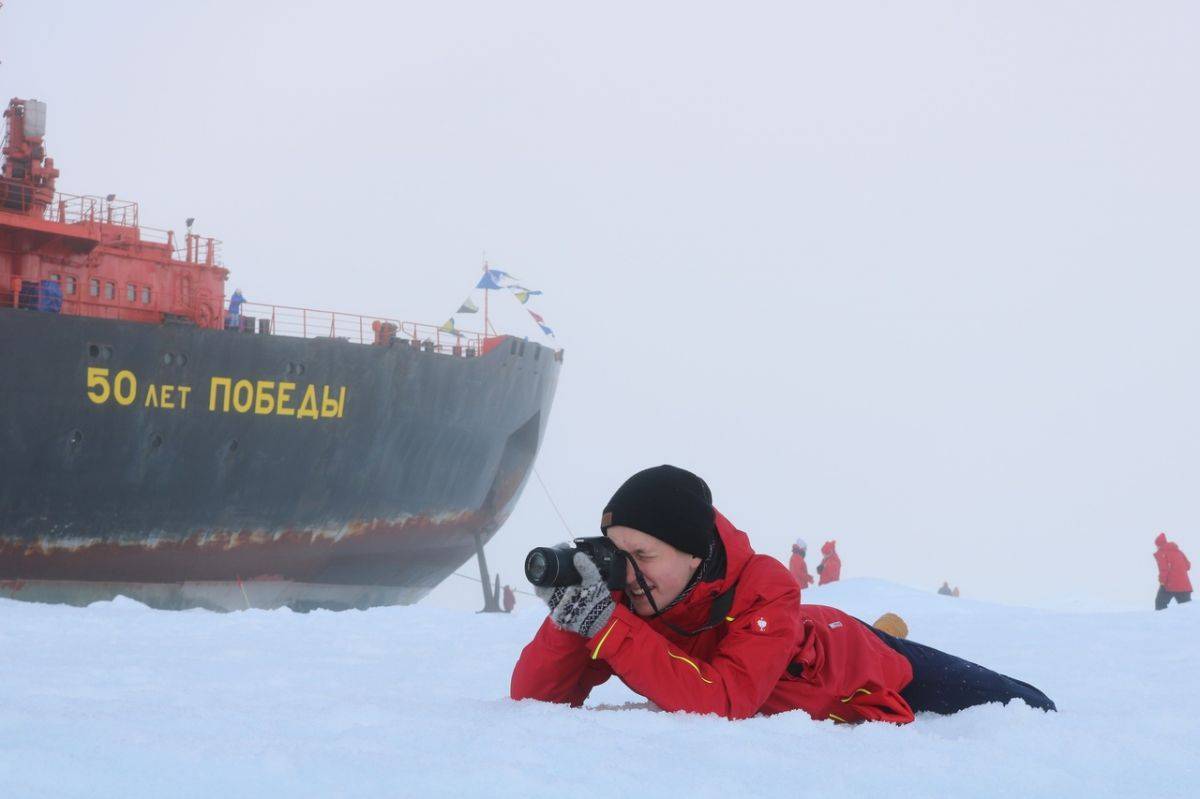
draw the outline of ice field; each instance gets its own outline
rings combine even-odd
[[[13,797],[368,796],[740,796],[1200,797],[1200,602],[1162,612],[1022,608],[953,599],[880,581],[858,579],[804,592],[805,602],[834,605],[869,620],[890,609],[908,620],[912,637],[1035,684],[1055,699],[1061,712],[1050,715],[1018,705],[981,707],[950,717],[920,716],[911,726],[817,724],[801,712],[742,721],[656,712],[614,680],[596,690],[585,710],[507,699],[510,668],[543,617],[533,598],[523,596],[511,617],[427,605],[338,613],[154,611],[125,599],[81,609],[0,601],[0,790]]]

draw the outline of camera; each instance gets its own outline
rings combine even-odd
[[[578,552],[586,553],[596,565],[607,586],[612,590],[619,590],[625,586],[626,576],[625,553],[614,545],[606,536],[576,538],[573,543],[552,547],[538,547],[529,552],[525,561],[525,574],[530,583],[537,586],[551,587],[578,585],[582,579],[573,562],[574,555]]]

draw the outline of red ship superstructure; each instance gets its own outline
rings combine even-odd
[[[229,273],[219,262],[220,241],[187,231],[180,248],[174,233],[140,226],[137,203],[108,197],[68,195],[54,191],[59,172],[45,148],[46,106],[41,101],[13,98],[4,113],[6,127],[0,183],[0,306],[21,306],[23,289],[26,304],[39,300],[44,280],[58,284],[64,314],[157,323],[170,320],[187,321],[206,328],[221,328],[224,285]]]
[[[8,104],[0,186],[0,597],[83,604],[124,594],[159,608],[359,608],[416,601],[477,553],[509,516],[532,469],[547,424],[563,353],[527,340],[378,317],[245,302],[238,291],[224,301],[227,270],[221,266],[218,241],[187,232],[180,248],[173,233],[141,227],[137,203],[56,192],[58,170],[45,149],[45,105],[15,98]]]

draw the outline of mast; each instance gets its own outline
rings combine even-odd
[[[483,337],[485,341],[488,336],[489,318],[488,304],[489,292],[485,280],[484,295],[484,324]],[[483,263],[483,271],[486,278],[489,270],[488,263],[485,256]],[[481,341],[480,346],[484,343]]]

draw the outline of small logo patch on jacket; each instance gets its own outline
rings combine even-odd
[[[761,616],[754,622],[759,632],[766,632],[768,625],[767,620]]]
[[[839,628],[843,626],[842,622],[838,621],[834,621],[829,624],[829,628],[834,629]]]

